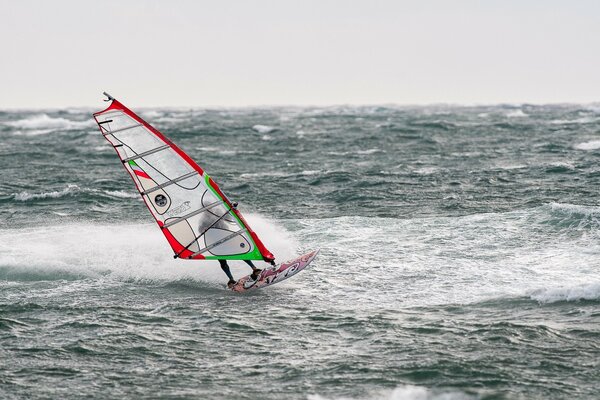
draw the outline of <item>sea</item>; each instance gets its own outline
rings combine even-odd
[[[139,109],[124,103],[171,139],[213,177],[280,262],[319,247],[320,253],[310,268],[280,284],[241,296],[225,289],[226,278],[215,261],[176,260],[111,146],[101,135],[90,114],[106,107],[100,101],[98,109],[0,110],[0,399],[197,399],[412,400],[499,399],[600,399],[600,104],[457,106],[375,106]],[[230,262],[236,278],[251,272],[243,262]]]

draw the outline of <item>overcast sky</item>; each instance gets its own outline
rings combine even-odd
[[[462,103],[515,103],[592,102],[600,100],[600,1],[458,1],[338,1],[334,0],[302,1],[171,1],[0,0],[0,108],[98,106],[104,90],[134,106],[204,106]]]

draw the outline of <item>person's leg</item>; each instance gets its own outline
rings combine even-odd
[[[230,271],[230,269],[228,265],[226,260],[222,260],[220,259],[217,261],[219,261],[221,268],[228,277],[230,281],[235,281]]]
[[[251,260],[244,260],[246,264],[248,264],[252,269],[251,279],[255,280],[259,277],[258,276],[262,270],[255,267]]]

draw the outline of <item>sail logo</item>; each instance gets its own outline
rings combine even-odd
[[[179,206],[174,208],[167,213],[168,216],[172,217],[176,215],[178,215],[190,209],[190,203],[189,201],[185,201],[180,205]]]

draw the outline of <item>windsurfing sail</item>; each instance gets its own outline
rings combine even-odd
[[[104,93],[112,103],[104,110],[93,114],[102,134],[114,148],[127,171],[133,180],[145,203],[174,251],[174,258],[198,259],[264,260],[271,261],[275,258],[266,248],[256,234],[247,223],[237,208],[237,203],[232,203],[223,193],[215,182],[183,151],[156,129],[107,93]]]

